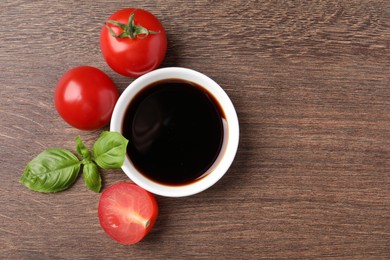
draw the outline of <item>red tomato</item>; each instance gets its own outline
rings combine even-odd
[[[118,91],[113,82],[106,74],[97,68],[86,66],[80,66],[72,69],[65,73],[60,79],[57,85],[54,95],[54,101],[56,109],[61,116],[67,123],[76,128],[84,130],[94,130],[103,127],[109,123],[113,110],[119,96]]]
[[[98,207],[98,213],[100,224],[104,231],[112,238],[118,242],[124,244],[133,244],[139,242],[152,228],[156,221],[158,213],[158,208],[156,200],[152,194],[135,184],[126,182],[121,182],[111,186],[102,193]]]
[[[154,15],[145,10],[128,8],[118,11],[113,14],[102,28],[100,38],[100,45],[103,56],[110,67],[116,72],[125,76],[133,77],[137,77],[158,67],[164,59],[167,47],[167,42],[166,33],[162,25]]]

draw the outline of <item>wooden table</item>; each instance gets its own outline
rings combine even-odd
[[[249,259],[270,258],[301,259],[305,258],[390,259],[390,3],[386,1],[134,1],[27,1],[3,0],[0,4],[0,122],[0,178],[0,259]],[[59,77],[68,70],[79,65],[90,65],[101,69],[111,77],[121,93],[134,79],[118,75],[106,65],[99,48],[99,37],[102,24],[115,11],[129,6],[148,9],[159,18],[166,29],[169,41],[167,56],[161,67],[176,66],[191,68],[207,74],[225,89],[237,109],[241,133],[239,150],[231,169],[215,186],[195,196],[180,198],[157,197],[160,213],[155,227],[143,241],[133,246],[125,246],[112,241],[100,227],[97,215],[97,205],[101,195],[88,190],[81,179],[67,191],[55,194],[44,194],[31,191],[19,183],[19,178],[28,162],[47,147],[61,147],[75,151],[74,138],[79,134],[90,148],[102,130],[83,131],[72,128],[59,117],[53,105],[53,92]],[[128,179],[121,170],[104,171],[104,187]]]

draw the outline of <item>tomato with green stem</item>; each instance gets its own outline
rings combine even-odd
[[[112,185],[103,192],[99,201],[98,210],[99,222],[104,231],[114,240],[122,244],[135,244],[141,240],[150,232],[156,221],[158,214],[158,208],[156,200],[152,194],[135,184],[127,182],[121,182]]]
[[[132,77],[137,77],[150,71],[155,69],[160,66],[165,56],[167,48],[167,39],[165,30],[159,20],[152,14],[145,10],[139,9],[127,8],[116,12],[109,18],[101,30],[100,41],[100,45],[103,56],[107,63],[113,70],[122,75]]]

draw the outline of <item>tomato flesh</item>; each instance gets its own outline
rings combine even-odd
[[[96,68],[88,66],[80,66],[70,70],[63,75],[58,82],[54,95],[54,100],[55,106],[59,114],[67,123],[76,128],[84,130],[93,130],[101,128],[109,123],[114,107],[119,97],[118,91],[113,82],[104,72]]]
[[[158,208],[157,203],[153,195],[147,191],[135,184],[126,182],[123,182],[112,185],[103,192],[100,199],[98,209],[98,213],[100,224],[104,231],[114,240],[122,244],[135,244],[144,238],[152,228],[156,221],[158,213]]]

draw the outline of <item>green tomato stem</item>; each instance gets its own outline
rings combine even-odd
[[[128,24],[124,24],[114,20],[108,20],[105,24],[105,26],[108,30],[111,36],[115,37],[116,38],[128,38],[133,39],[137,38],[142,39],[146,38],[150,34],[157,34],[160,32],[153,31],[139,25],[135,25],[134,20],[135,15],[136,14],[132,13],[129,17]],[[124,31],[117,35],[110,27],[107,23],[109,23],[115,26],[119,27]]]

